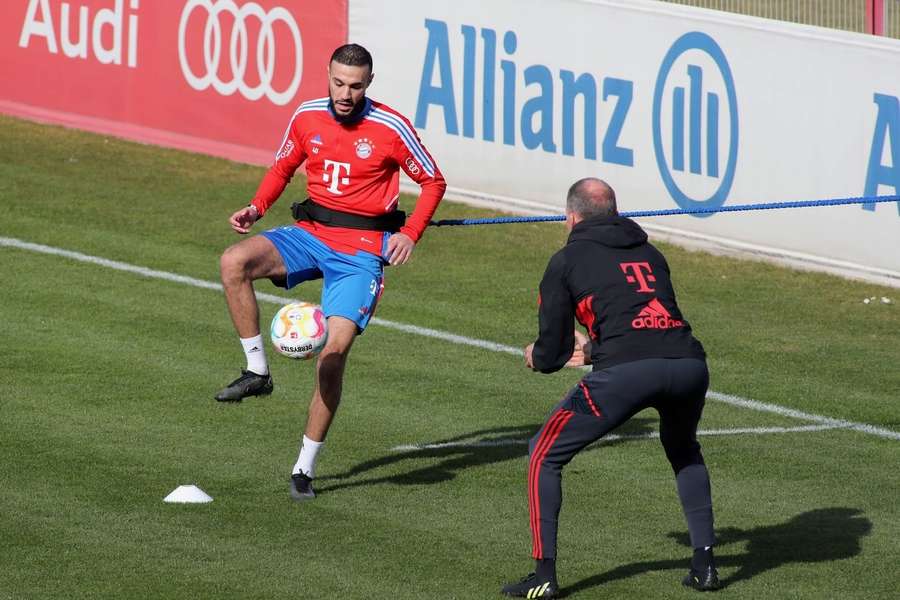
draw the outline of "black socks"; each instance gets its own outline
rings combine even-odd
[[[711,567],[714,567],[714,562],[712,550],[712,547],[708,547],[704,548],[698,548],[694,549],[691,564],[691,568],[696,571],[704,572]]]
[[[556,558],[546,558],[544,559],[537,559],[536,562],[535,572],[539,580],[557,582],[556,573]]]

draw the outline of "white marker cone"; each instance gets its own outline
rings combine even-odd
[[[213,498],[207,494],[201,489],[195,485],[181,485],[164,498],[164,502],[171,503],[205,503],[212,502]]]

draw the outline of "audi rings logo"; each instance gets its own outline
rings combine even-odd
[[[420,169],[418,165],[414,159],[410,157],[408,157],[405,162],[408,169],[411,174],[416,175],[420,174]]]
[[[237,92],[249,100],[256,101],[264,96],[277,105],[285,105],[294,97],[302,79],[302,39],[298,25],[289,11],[281,6],[267,11],[254,2],[248,2],[239,7],[233,0],[187,0],[180,19],[178,45],[180,66],[187,82],[194,90],[203,91],[211,86],[219,93],[227,97]],[[206,13],[206,21],[203,31],[203,66],[205,74],[199,75],[192,70],[187,58],[187,46],[188,22],[195,9],[203,9]],[[293,77],[287,87],[280,91],[274,88],[276,58],[281,59],[290,54],[276,52],[276,44],[292,43],[294,56]],[[224,81],[220,77],[220,62],[223,57],[223,35],[220,17],[224,12],[234,19],[228,46],[228,58],[231,76]],[[248,22],[251,18],[257,20],[260,24],[256,46],[256,67],[257,77],[248,76],[249,42]],[[291,36],[277,40],[275,24],[280,21],[286,26]],[[255,86],[247,83],[255,81],[258,76],[258,82]]]

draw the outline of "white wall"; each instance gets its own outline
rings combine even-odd
[[[350,0],[349,39],[367,46],[374,54],[376,79],[369,95],[395,107],[411,119],[447,177],[452,196],[497,201],[506,208],[551,214],[562,212],[566,187],[583,176],[600,176],[614,185],[622,211],[757,203],[900,193],[900,41],[639,0],[455,0],[451,2],[436,0]],[[652,218],[641,223],[675,234],[789,257],[900,285],[900,203],[881,203],[869,211],[858,206]],[[566,77],[596,91],[593,98],[566,101]],[[681,170],[676,169],[675,128],[682,122]],[[683,118],[677,119],[674,108],[680,93]],[[493,61],[485,56],[492,37],[495,45]],[[493,86],[484,86],[494,70]],[[566,112],[574,116],[564,128]]]

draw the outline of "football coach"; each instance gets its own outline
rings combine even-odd
[[[704,350],[677,306],[668,264],[662,254],[647,241],[647,235],[636,222],[618,215],[614,190],[603,180],[588,178],[577,181],[568,191],[566,207],[567,244],[551,258],[539,286],[539,337],[525,349],[526,366],[550,374],[575,361],[593,367],[556,407],[530,443],[527,488],[535,572],[501,590],[510,597],[555,598],[559,589],[556,572],[558,515],[561,508],[561,469],[580,451],[650,406],[660,413],[660,440],[673,470],[694,553],[684,585],[702,591],[720,587],[711,549],[715,542],[710,480],[696,436],[709,380]],[[575,318],[587,329],[590,339],[575,333]],[[598,505],[598,513],[609,511]]]

